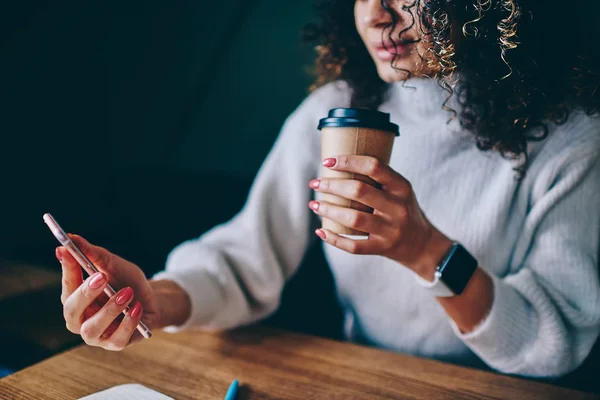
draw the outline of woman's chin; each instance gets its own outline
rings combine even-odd
[[[405,80],[416,75],[410,70],[413,68],[405,68],[403,65],[399,64],[394,68],[388,64],[383,65],[381,64],[376,66],[377,68],[379,77],[386,83],[391,83]]]

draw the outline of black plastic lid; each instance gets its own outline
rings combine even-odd
[[[318,130],[328,127],[360,127],[380,130],[389,132],[399,136],[399,127],[390,121],[390,114],[368,109],[342,108],[336,108],[330,110],[327,118],[321,119],[318,126]]]

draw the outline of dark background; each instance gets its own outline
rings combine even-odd
[[[0,208],[3,212],[0,221],[0,368],[18,369],[79,343],[79,339],[65,330],[59,301],[60,269],[54,257],[55,240],[42,222],[42,213],[51,212],[67,231],[75,232],[139,264],[149,276],[162,268],[167,254],[175,245],[227,220],[241,208],[254,175],[272,145],[283,122],[305,96],[311,82],[312,48],[301,41],[301,28],[312,19],[312,1],[234,0],[222,2],[198,0],[158,1],[124,1],[24,0],[0,3]],[[283,307],[268,323],[339,339],[341,318],[334,296],[332,280],[318,247],[310,250],[301,268],[284,293]],[[574,374],[563,384],[590,389],[594,386],[587,374]],[[13,287],[15,281],[25,289],[4,296],[1,288]],[[312,296],[297,301],[309,289]],[[23,263],[31,267],[20,274]]]
[[[312,48],[302,44],[300,30],[311,19],[311,1],[239,0],[223,2],[194,0],[127,2],[117,1],[89,2],[36,0],[3,4],[0,13],[0,131],[2,135],[3,215],[1,244],[3,251],[20,256],[42,248],[45,254],[54,242],[39,219],[44,212],[51,212],[67,229],[89,235],[119,235],[115,227],[142,232],[145,240],[161,242],[173,233],[153,228],[146,212],[165,216],[173,212],[169,227],[173,229],[188,227],[190,221],[180,219],[173,205],[193,206],[192,198],[218,196],[218,191],[245,184],[253,177],[277,135],[282,122],[306,95],[311,78],[306,72],[312,61]],[[221,186],[204,185],[203,176],[218,176]],[[172,184],[184,192],[171,195],[164,184]],[[171,177],[182,180],[182,185],[173,183]]]
[[[312,19],[312,1],[238,0],[224,2],[192,0],[167,1],[108,1],[34,0],[0,5],[0,94],[1,170],[0,277],[5,291],[21,285],[24,289],[4,295],[0,283],[0,365],[15,370],[80,342],[65,330],[59,298],[61,269],[53,254],[57,243],[42,221],[43,212],[51,212],[66,230],[80,234],[141,266],[149,277],[162,268],[168,252],[179,243],[231,218],[242,207],[254,175],[271,147],[285,119],[308,93],[313,50],[301,40],[301,28]],[[313,248],[284,295],[284,307],[268,322],[282,327],[338,338],[342,320],[333,293],[333,284],[319,248]],[[296,299],[309,287],[312,297],[300,303]]]

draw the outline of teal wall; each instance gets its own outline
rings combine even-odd
[[[41,213],[51,211],[70,229],[92,235],[108,235],[122,223],[122,216],[134,213],[142,200],[128,201],[130,197],[152,188],[153,174],[185,175],[185,185],[208,174],[226,182],[231,176],[246,182],[251,179],[275,140],[282,122],[306,95],[311,79],[305,72],[312,61],[312,50],[301,42],[301,27],[311,19],[312,1],[238,0],[222,2],[197,0],[76,2],[71,0],[34,0],[0,5],[0,168],[3,183],[0,191],[5,229],[0,229],[0,252],[25,256],[53,243],[41,221]],[[118,188],[132,188],[141,182],[149,182],[134,193],[125,193]],[[167,213],[172,205],[164,204],[156,212]]]
[[[117,16],[113,18],[108,37],[109,71],[109,82],[111,86],[110,129],[115,165],[162,165],[201,172],[210,170],[252,177],[271,145],[285,116],[292,111],[305,95],[309,80],[304,68],[310,63],[311,50],[300,42],[300,29],[310,18],[310,2],[289,2],[269,0],[221,2],[203,2],[187,0],[170,3],[158,1],[145,2],[143,6],[129,4],[114,10]],[[232,160],[231,164],[220,162],[226,153]]]

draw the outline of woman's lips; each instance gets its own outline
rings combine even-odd
[[[382,61],[389,61],[393,60],[396,56],[396,54],[384,48],[377,48],[375,53],[378,59]]]
[[[396,42],[395,44],[390,41],[380,42],[371,44],[374,48],[376,57],[382,61],[389,61],[393,60],[397,56],[402,56],[408,53],[409,47],[414,43],[405,41],[403,42]]]

